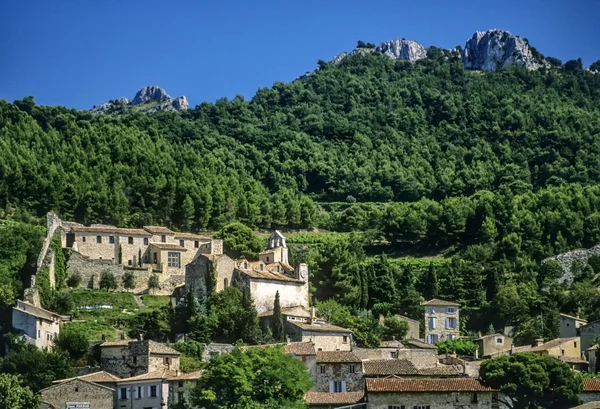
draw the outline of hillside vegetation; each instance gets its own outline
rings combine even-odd
[[[376,313],[401,312],[418,318],[420,297],[444,297],[463,303],[462,331],[483,330],[512,321],[523,341],[556,335],[558,311],[577,312],[589,318],[599,318],[600,302],[594,281],[595,266],[583,266],[575,282],[559,286],[553,281],[560,273],[552,265],[540,269],[540,261],[551,254],[600,242],[600,76],[573,62],[533,72],[516,67],[485,73],[465,70],[460,62],[432,47],[428,59],[412,63],[392,60],[380,55],[352,55],[336,65],[320,62],[320,69],[305,79],[262,89],[248,102],[241,97],[202,104],[188,111],[149,114],[99,115],[57,107],[36,106],[32,98],[0,104],[0,217],[29,212],[39,217],[49,210],[82,223],[104,222],[125,226],[159,224],[182,230],[216,230],[235,220],[254,228],[323,228],[333,232],[323,239],[306,234],[291,237],[292,259],[310,264],[312,293],[318,302],[332,298],[355,315],[370,320]],[[396,260],[380,254],[433,254],[444,250],[448,257]]]

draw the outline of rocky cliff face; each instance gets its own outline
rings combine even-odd
[[[529,46],[522,38],[512,35],[510,32],[501,30],[490,30],[486,32],[477,32],[467,41],[462,54],[463,61],[465,68],[479,70],[492,71],[512,65],[519,65],[529,69],[536,69],[540,67],[540,62],[535,59]]]
[[[92,112],[99,113],[117,113],[128,110],[134,110],[140,112],[153,112],[173,110],[179,111],[187,109],[189,104],[185,96],[176,97],[174,98],[167,94],[165,90],[157,86],[147,86],[138,90],[134,98],[130,101],[126,98],[120,98],[92,108]]]
[[[409,40],[402,39],[398,40],[394,40],[382,43],[375,48],[375,52],[386,55],[394,59],[406,61],[415,61],[426,58],[427,52],[423,46],[415,41]]]

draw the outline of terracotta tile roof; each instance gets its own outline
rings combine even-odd
[[[317,351],[316,355],[316,359],[317,363],[360,363],[361,359],[354,354],[353,352],[349,351]]]
[[[428,344],[419,340],[415,339],[409,339],[404,342],[404,343],[415,347],[421,349],[437,349],[437,347],[433,344]]]
[[[419,321],[399,314],[394,314],[394,318],[395,317],[401,320],[405,320],[414,322],[419,323]]]
[[[378,378],[374,379],[366,379],[366,388],[369,393],[378,392],[425,392],[429,393],[440,392],[483,392],[487,391],[492,392],[491,388],[483,386],[478,380],[471,378],[426,379],[410,379],[388,378]]]
[[[162,250],[168,250],[187,251],[187,249],[186,248],[174,243],[161,243],[151,242],[150,244],[155,247]]]
[[[159,380],[159,379],[172,381],[179,380],[192,380],[197,379],[201,376],[203,372],[199,371],[188,373],[176,372],[178,371],[162,369],[164,370],[160,370],[142,374],[137,376],[121,379],[117,382],[121,383],[126,382],[148,381],[151,380]]]
[[[59,383],[63,383],[75,379],[79,379],[94,383],[106,383],[115,382],[121,379],[105,371],[99,371],[93,373],[81,376],[64,379],[61,379],[53,381],[54,384]]]
[[[52,389],[57,388],[63,387],[65,384],[79,382],[83,382],[94,386],[95,387],[115,392],[114,391],[114,389],[103,385],[88,381],[84,379],[78,378],[72,378],[59,382],[58,382],[53,385],[43,389],[38,392],[42,394],[45,392]]]
[[[170,371],[170,374],[168,380],[174,381],[185,380],[195,380],[201,377],[203,373],[203,371],[198,371],[187,373],[180,373],[178,376],[176,371]],[[173,372],[175,372],[174,374],[173,376]]]
[[[389,340],[387,341],[383,341],[380,343],[380,347],[383,348],[398,348],[402,349],[405,347],[404,346],[400,341],[396,340]]]
[[[148,340],[146,341],[139,341],[142,342],[148,342],[149,344],[149,352],[152,354],[176,355],[181,355],[181,353],[165,344],[153,341],[154,340]]]
[[[59,320],[67,320],[70,318],[67,316],[62,316],[53,312],[46,310],[42,308],[21,300],[18,300],[16,305],[13,309],[36,317],[50,321]]]
[[[311,355],[316,355],[316,352],[314,346],[311,342],[293,342],[285,345],[284,348],[285,352],[291,354],[302,356]]]
[[[208,241],[211,240],[211,237],[207,235],[202,235],[191,233],[177,232],[173,235],[175,239],[179,239],[200,240],[204,240]]]
[[[346,392],[339,393],[319,392],[315,392],[311,391],[306,393],[304,399],[307,404],[312,406],[319,405],[345,405],[356,403],[361,400],[364,396],[364,391]]]
[[[541,345],[533,347],[531,350],[533,352],[545,351],[554,348],[558,347],[563,344],[572,341],[579,341],[579,337],[573,337],[569,338],[557,338],[547,342]]]
[[[137,340],[133,339],[123,339],[125,340],[110,341],[106,341],[101,344],[100,343],[100,347],[113,347],[124,346],[128,346],[130,342],[133,342]]]
[[[437,299],[434,298],[423,303],[422,305],[427,306],[453,306],[460,307],[460,304],[454,302]]]
[[[363,376],[378,376],[401,375],[417,375],[418,373],[417,369],[412,362],[406,359],[380,359],[376,360],[371,360],[363,361]]]
[[[152,234],[166,234],[170,235],[175,233],[173,231],[165,227],[161,226],[143,226],[143,229],[147,231]]]
[[[458,376],[462,374],[462,369],[460,366],[450,365],[445,365],[439,364],[441,365],[435,366],[422,368],[418,370],[418,375],[425,376]]]
[[[325,323],[318,323],[320,322],[309,324],[311,323],[288,321],[288,323],[297,327],[304,331],[321,332],[334,332],[351,334],[351,330],[346,329],[341,327]]]
[[[302,306],[295,306],[291,307],[285,307],[280,309],[283,315],[293,316],[298,317],[310,318],[311,314]],[[273,310],[267,310],[257,315],[260,317],[269,317],[273,315]]]
[[[263,271],[246,269],[242,269],[238,268],[237,270],[243,274],[244,274],[251,278],[267,280],[276,281],[294,282],[297,283],[304,284],[304,281],[293,278],[281,273],[272,272],[268,271]]]
[[[600,392],[600,378],[589,378],[587,379],[583,379],[583,392]]]
[[[116,235],[121,235],[125,236],[128,235],[132,235],[151,236],[151,234],[144,230],[140,229],[121,228],[113,226],[72,226],[71,230],[75,232],[88,233],[108,233]]]
[[[585,323],[587,323],[587,320],[574,316],[566,314],[560,313],[560,316],[569,318]]]
[[[590,402],[571,408],[574,409],[600,409],[600,401],[595,401],[597,402]]]

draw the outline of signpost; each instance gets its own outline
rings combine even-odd
[[[67,402],[66,405],[66,409],[89,409],[91,408],[90,403],[86,402]]]

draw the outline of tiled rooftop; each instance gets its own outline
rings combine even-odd
[[[584,383],[583,390],[585,392],[600,392],[600,378],[591,378],[587,379],[583,379],[583,385]]]
[[[417,369],[412,362],[406,359],[380,359],[376,360],[371,360],[363,361],[363,372],[364,376],[370,376],[409,375],[417,375],[418,373]]]
[[[289,324],[293,325],[305,331],[324,332],[333,332],[346,333],[350,334],[352,332],[347,329],[333,325],[324,323],[309,323],[289,321]]]
[[[55,380],[53,383],[61,383],[69,381],[75,379],[81,379],[89,382],[98,383],[106,383],[115,382],[121,379],[105,371],[100,371],[96,372],[90,374],[71,378]]]
[[[458,378],[436,379],[409,379],[387,378],[380,378],[378,379],[366,379],[366,388],[369,393],[376,392],[479,392],[492,391],[492,389],[484,386],[477,380],[472,378]]]
[[[353,352],[349,351],[317,351],[316,355],[316,359],[317,363],[360,363],[361,359],[354,354]]]
[[[531,350],[532,352],[545,351],[553,348],[558,347],[563,344],[568,342],[579,341],[579,337],[573,337],[569,338],[557,338],[547,342],[541,345],[533,347]]]
[[[288,353],[301,356],[312,355],[316,355],[316,352],[314,346],[311,342],[293,342],[285,345],[284,348],[285,352]]]
[[[346,392],[339,393],[319,392],[315,392],[311,391],[306,393],[304,398],[305,402],[309,405],[348,405],[359,402],[364,396],[364,391]]]
[[[427,306],[453,306],[460,307],[460,304],[453,302],[434,298],[423,303],[422,305]]]

